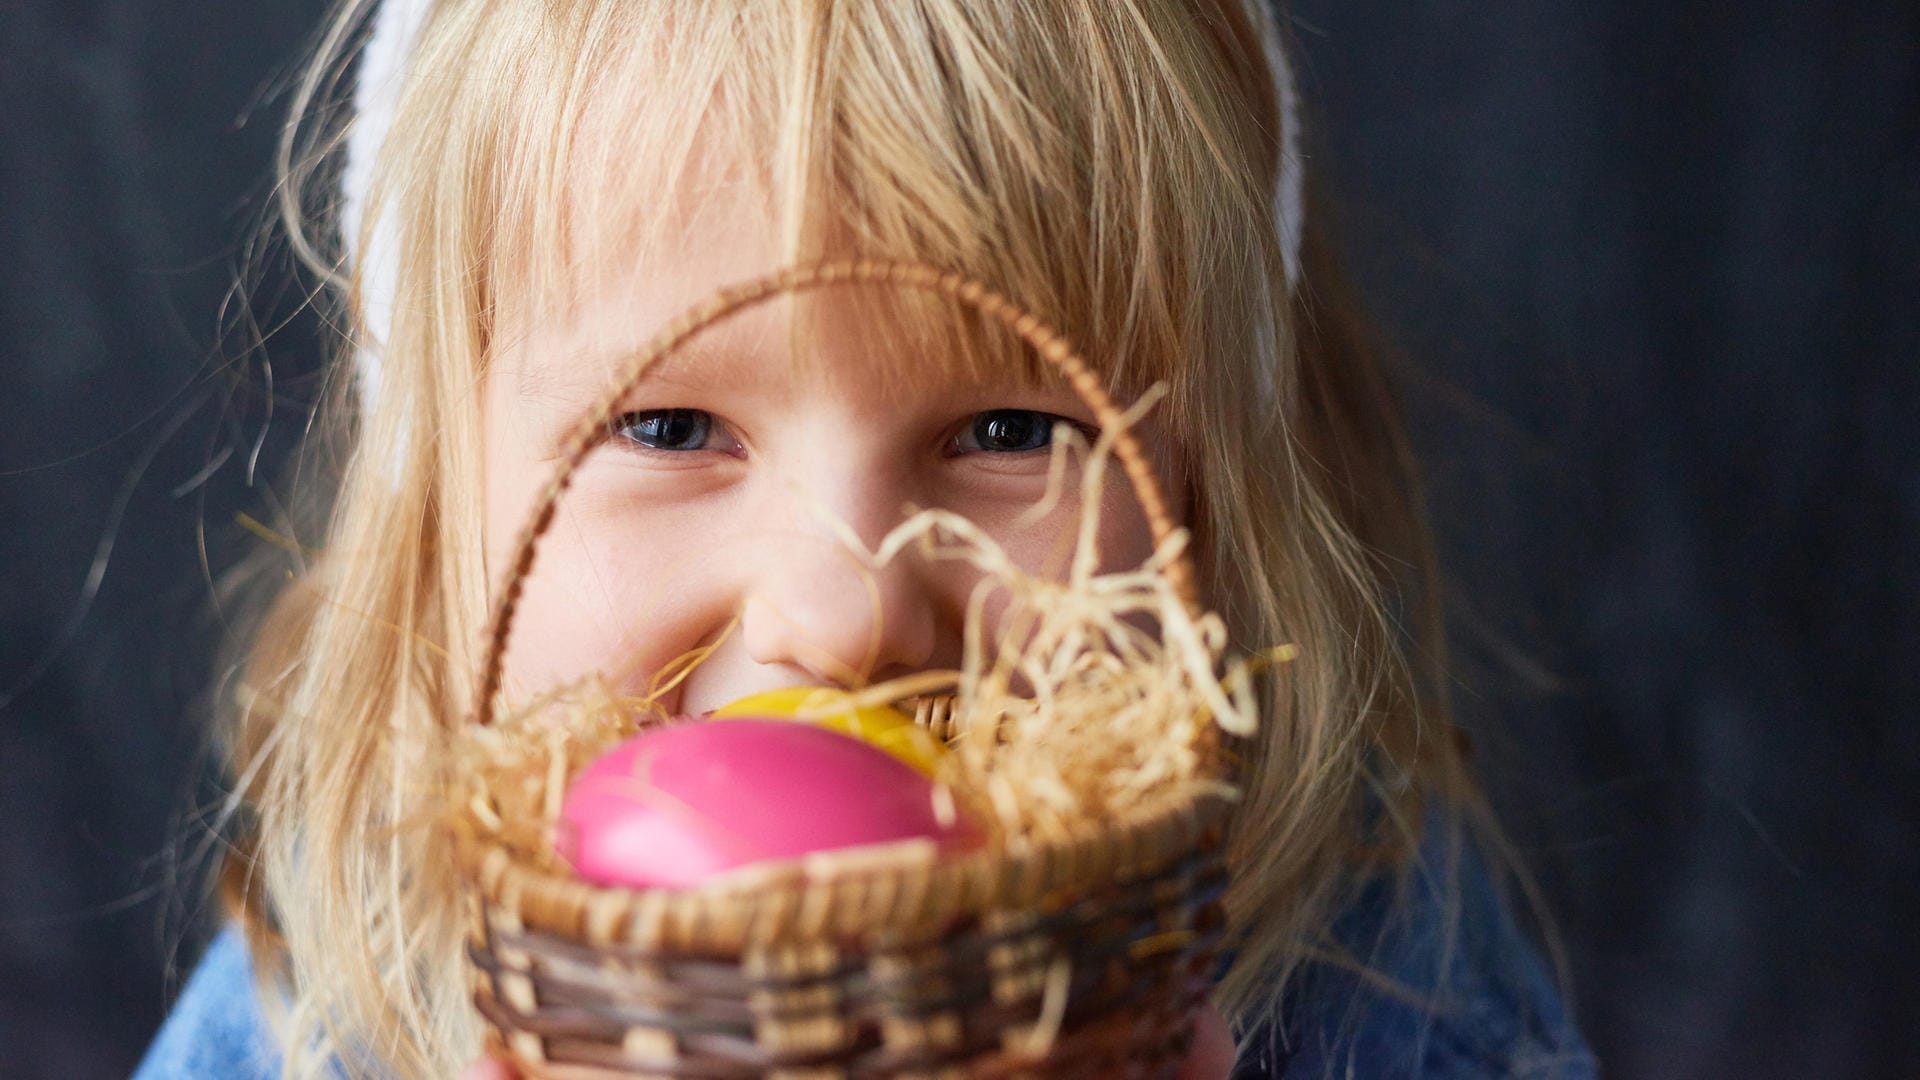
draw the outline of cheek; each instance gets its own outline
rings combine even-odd
[[[591,460],[561,503],[525,581],[505,657],[506,686],[522,701],[598,673],[626,692],[644,692],[653,674],[672,660],[704,643],[729,618],[731,591],[722,569],[729,563],[727,546],[686,521],[665,521],[597,482]],[[494,514],[490,504],[487,542],[496,581],[500,580],[535,486],[520,498],[501,498],[500,505],[518,504],[513,512]]]
[[[666,663],[698,645],[713,628],[709,608],[725,601],[723,582],[713,581],[698,555],[715,550],[710,538],[695,535],[692,522],[664,522],[646,511],[596,453],[583,464],[536,549],[532,567],[524,580],[503,663],[506,689],[513,700],[523,701],[598,673],[627,691],[644,691],[651,675]],[[499,588],[537,498],[550,482],[555,463],[540,451],[540,432],[517,420],[510,406],[511,376],[488,379],[483,534],[490,584]]]
[[[1135,489],[1116,465],[1106,482],[1093,539],[1100,556],[1096,573],[1121,573],[1138,569],[1151,557],[1157,544]],[[1082,510],[1078,499],[1067,499],[1043,520],[1024,526],[1006,526],[992,531],[1023,572],[1056,580],[1065,578],[1081,526]],[[1171,460],[1155,460],[1158,480],[1177,527],[1187,523],[1181,509],[1189,505],[1189,491]],[[1008,604],[1004,592],[997,592],[984,611],[986,625],[999,632]],[[1154,632],[1152,618],[1143,614],[1130,619],[1146,632]]]
[[[1066,577],[1082,527],[1083,507],[1078,498],[1068,497],[1039,521],[1023,522],[1015,511],[990,513],[991,521],[976,515],[976,522],[986,527],[1019,567],[1028,574],[1059,580]],[[1151,529],[1131,486],[1121,474],[1108,476],[1092,539],[1100,556],[1097,571],[1105,574],[1135,569],[1149,558],[1155,548]]]

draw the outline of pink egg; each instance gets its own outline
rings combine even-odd
[[[582,878],[599,884],[639,887],[689,887],[717,874],[760,861],[862,845],[926,837],[946,850],[969,845],[976,836],[963,820],[940,821],[932,781],[893,755],[842,733],[779,719],[722,719],[678,724],[636,735],[591,764],[578,776],[565,797],[556,841],[561,852]]]

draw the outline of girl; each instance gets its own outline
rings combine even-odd
[[[1193,537],[1203,592],[1242,644],[1294,643],[1300,660],[1263,684],[1264,717],[1235,838],[1234,950],[1215,999],[1238,1044],[1239,1075],[1587,1076],[1592,1068],[1539,962],[1498,898],[1468,833],[1479,806],[1446,714],[1432,608],[1411,467],[1386,388],[1344,313],[1301,188],[1300,122],[1274,16],[1257,0],[442,0],[356,2],[339,13],[307,84],[284,185],[296,246],[347,298],[354,362],[323,412],[333,482],[307,481],[324,514],[324,541],[273,603],[244,666],[229,744],[237,797],[250,811],[225,878],[237,920],[204,960],[141,1075],[449,1076],[472,1063],[481,1039],[463,971],[462,922],[432,829],[448,716],[464,715],[489,589],[564,434],[625,355],[675,312],[719,286],[789,264],[848,254],[923,260],[994,282],[1065,330],[1127,401],[1159,382],[1169,391],[1144,434]],[[595,670],[644,677],[692,648],[714,648],[665,705],[693,713],[769,686],[850,684],[956,664],[969,579],[950,568],[904,561],[863,579],[827,519],[870,546],[912,504],[963,512],[1029,567],[1046,567],[1081,509],[1068,498],[1039,514],[1054,433],[1092,419],[1018,351],[943,306],[849,292],[771,308],[702,337],[698,354],[651,373],[576,483],[531,578],[506,667],[508,690],[524,697]],[[354,52],[361,52],[335,252],[302,195],[339,140],[325,103]],[[1112,566],[1139,564],[1149,545],[1123,487],[1101,506],[1099,551]],[[1188,1073],[1226,1075],[1220,1052]]]

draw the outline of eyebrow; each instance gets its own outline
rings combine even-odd
[[[613,380],[636,360],[639,349],[609,351],[603,355],[554,358],[544,363],[523,365],[515,375],[515,394],[522,399],[584,408],[598,401],[612,388]],[[696,338],[650,364],[627,392],[654,386],[668,386],[694,390],[737,386],[749,381],[744,379],[738,350],[703,346]]]

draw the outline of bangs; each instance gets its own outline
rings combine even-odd
[[[765,221],[777,266],[857,256],[922,262],[979,278],[1068,335],[1116,396],[1128,401],[1156,382],[1168,383],[1171,410],[1185,415],[1223,377],[1221,351],[1252,351],[1259,335],[1248,323],[1278,269],[1265,179],[1273,155],[1217,34],[1187,10],[1134,0],[1095,4],[981,4],[966,0],[792,0],[761,4],[582,3],[545,8],[512,91],[488,111],[498,164],[486,213],[488,305],[502,294],[530,298],[538,311],[563,311],[593,283],[656,258],[677,243],[699,245],[701,225],[746,207]],[[833,298],[877,352],[895,359],[879,376],[910,381],[935,366],[970,380],[1052,385],[1056,378],[1010,334],[945,299],[925,294],[844,287]],[[824,333],[818,294],[794,299],[794,334]],[[795,347],[797,363],[824,351]]]

